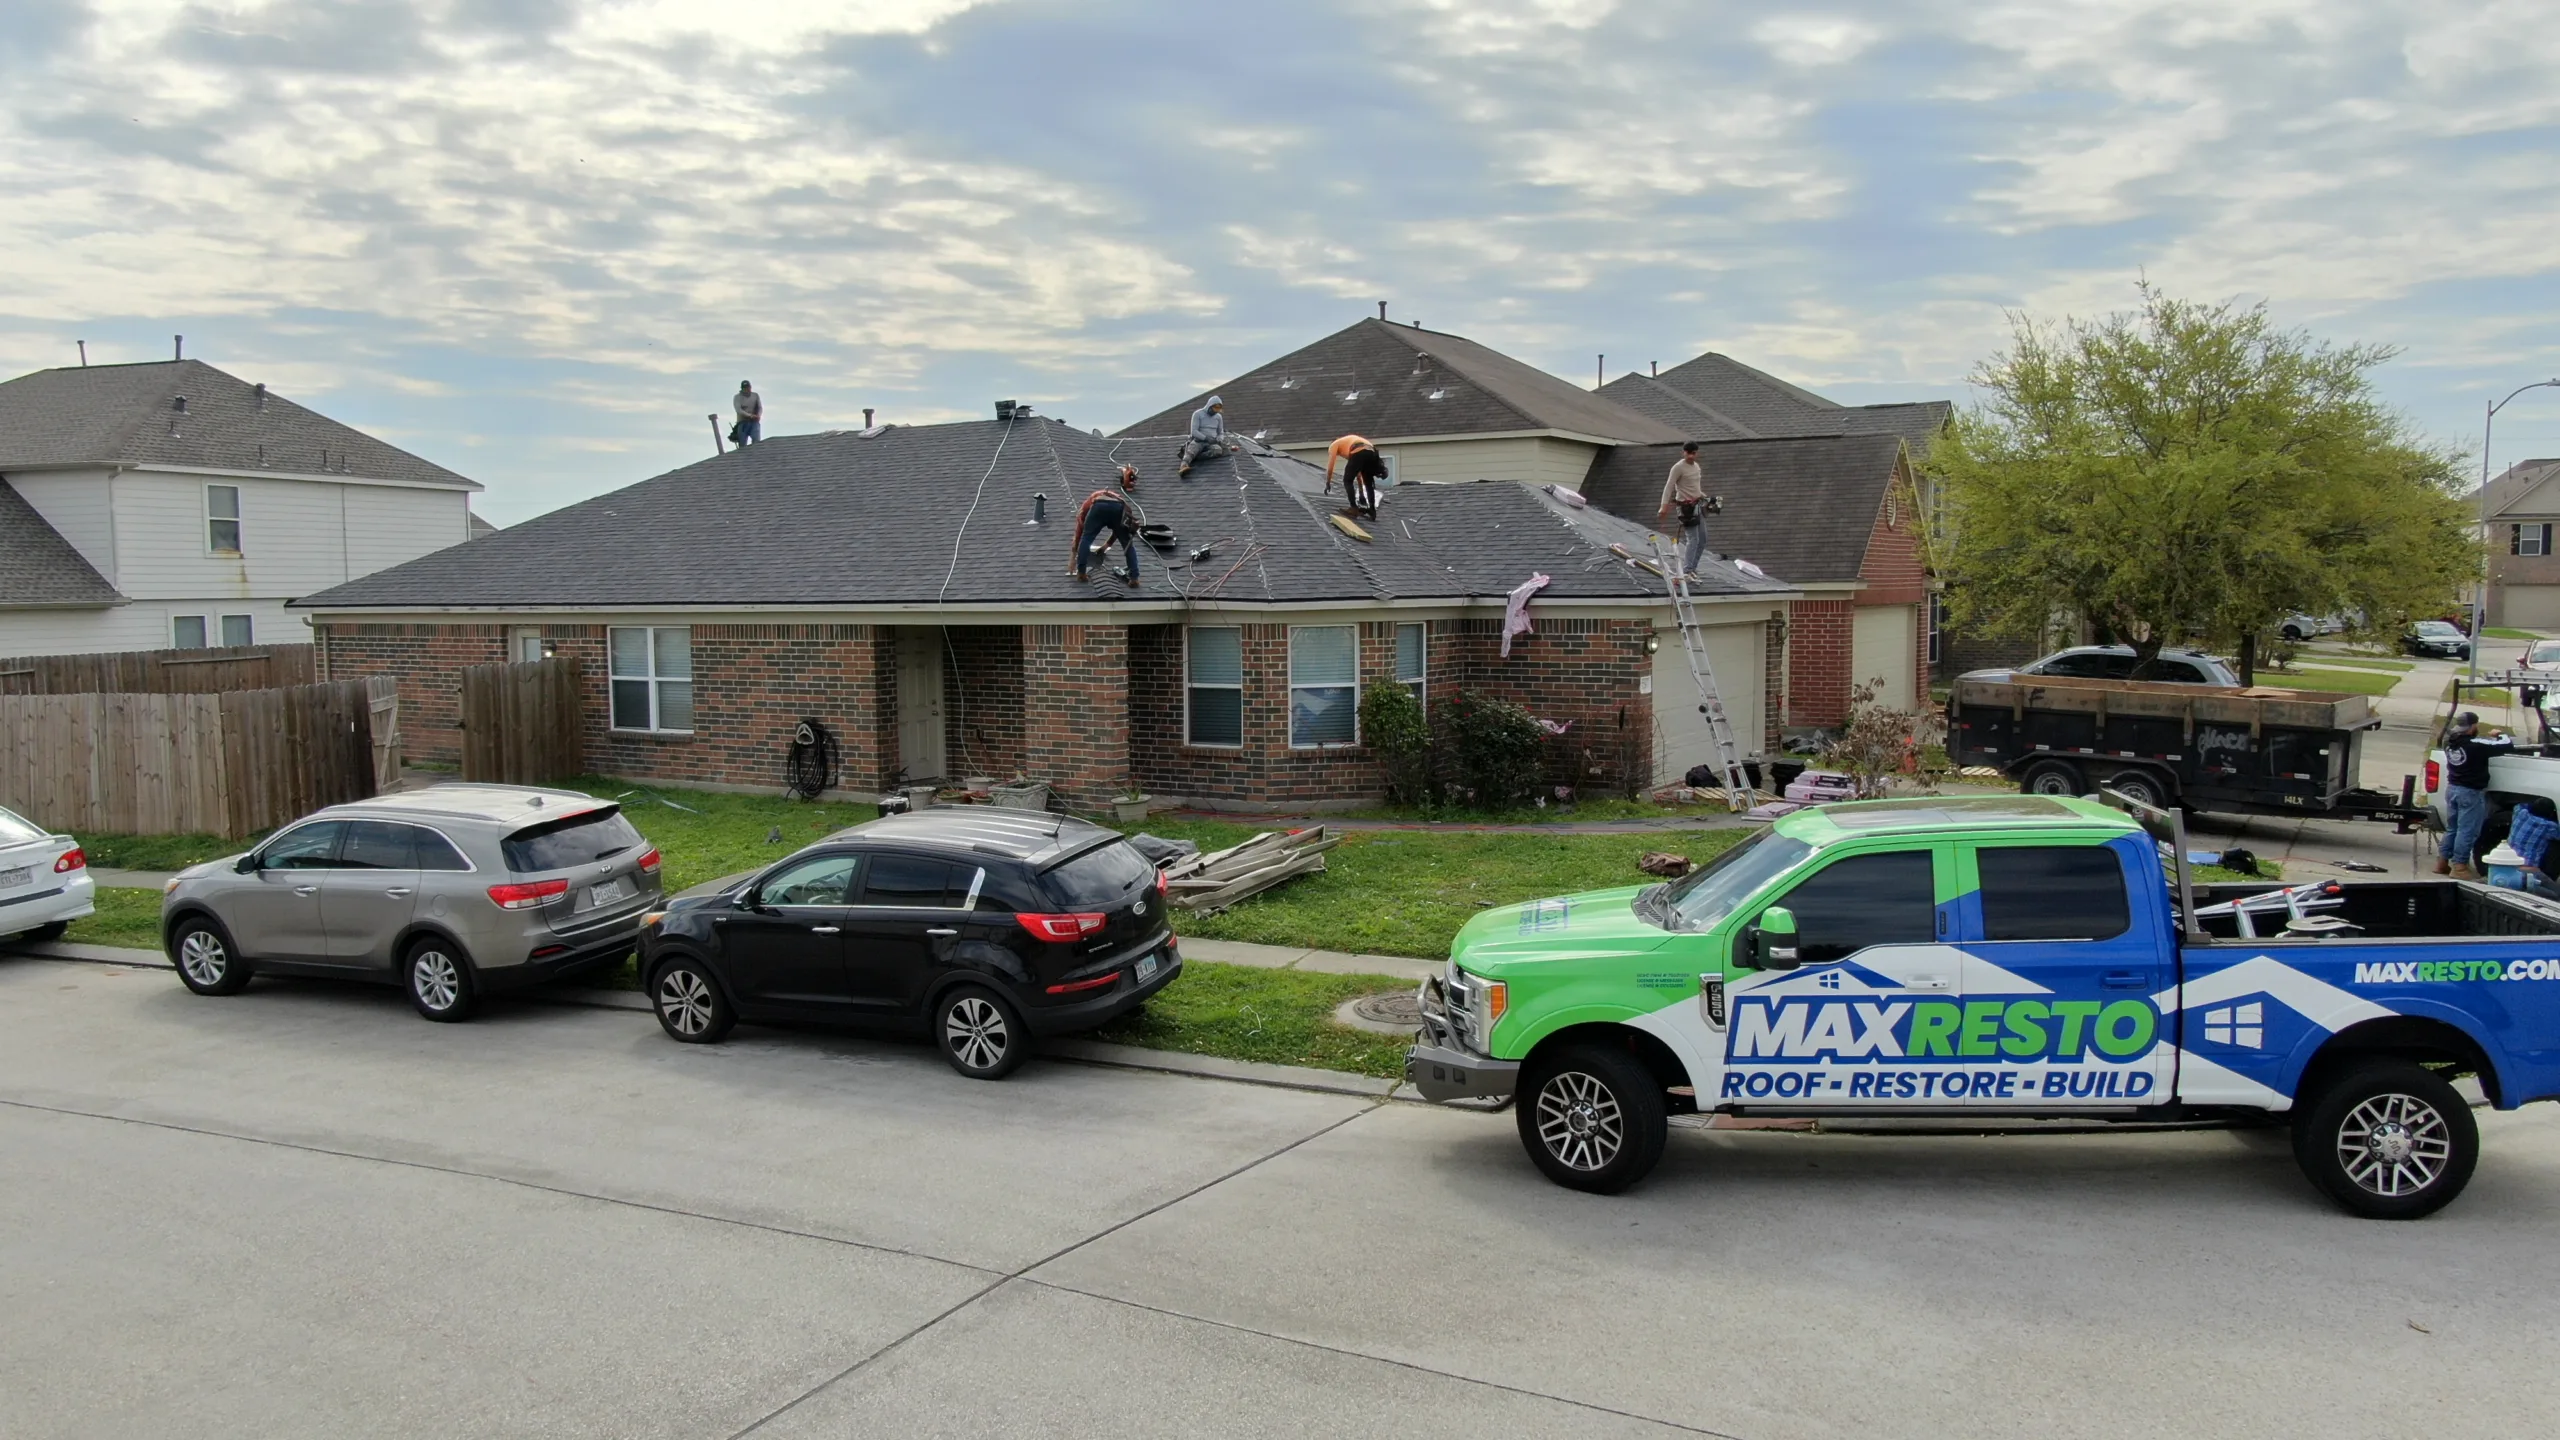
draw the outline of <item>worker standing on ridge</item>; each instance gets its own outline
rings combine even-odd
[[[1097,550],[1106,551],[1114,538],[1125,547],[1129,587],[1141,588],[1137,542],[1141,519],[1134,495],[1138,478],[1135,467],[1123,465],[1118,472],[1118,490],[1104,489],[1090,493],[1079,509],[1071,577],[1080,582],[1088,580],[1091,561]]]
[[[1676,505],[1681,531],[1681,565],[1685,574],[1694,577],[1704,556],[1706,535],[1703,512],[1707,501],[1697,441],[1683,443],[1681,457],[1669,470],[1656,517],[1657,525],[1667,524]]]
[[[1377,486],[1388,477],[1383,454],[1363,436],[1347,435],[1336,440],[1329,449],[1325,488],[1330,493],[1336,462],[1341,463],[1350,512],[1373,520],[1377,518]]]
[[[1213,394],[1203,406],[1191,415],[1189,436],[1180,453],[1178,477],[1186,477],[1199,459],[1230,453],[1232,448],[1226,437],[1222,397]]]
[[[762,398],[752,389],[751,382],[742,379],[738,392],[732,400],[736,419],[730,438],[738,448],[761,442]]]

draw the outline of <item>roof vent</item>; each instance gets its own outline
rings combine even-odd
[[[1252,431],[1251,438],[1258,442],[1266,440],[1272,432],[1268,428]]]
[[[1014,418],[1026,420],[1033,416],[1033,407],[1027,403],[1022,403],[1017,405],[1014,411]]]
[[[1430,372],[1429,360],[1426,354],[1417,351],[1414,358],[1414,367],[1411,374],[1416,377],[1427,376]]]
[[[264,382],[258,382],[254,387],[254,399],[255,409],[261,412],[265,410],[268,396],[267,387]]]
[[[1426,399],[1435,402],[1443,400],[1449,391],[1444,387],[1435,389],[1427,394]]]
[[[1344,392],[1342,399],[1343,403],[1357,402],[1363,392],[1355,389]]]
[[[863,429],[868,430],[873,428],[875,411],[874,407],[865,407],[863,411],[864,419]]]
[[[1293,376],[1284,375],[1279,383],[1279,388],[1285,390],[1294,389],[1300,382]]]
[[[175,413],[183,415],[188,413],[188,404],[186,396],[180,395],[173,398],[172,408]]]
[[[1010,399],[1005,399],[994,402],[995,416],[1000,421],[1010,421],[1014,419],[1018,409],[1017,402]]]

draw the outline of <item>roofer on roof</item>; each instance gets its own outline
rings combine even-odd
[[[1132,589],[1141,588],[1137,540],[1140,521],[1133,492],[1138,484],[1135,467],[1124,465],[1118,471],[1118,489],[1103,489],[1090,493],[1079,510],[1071,575],[1076,581],[1086,581],[1092,558],[1098,551],[1107,551],[1112,539],[1117,539],[1125,548],[1129,584]]]
[[[761,441],[762,398],[752,389],[751,382],[742,380],[738,391],[733,399],[735,422],[730,437],[732,443],[742,448]]]
[[[1657,524],[1667,523],[1676,504],[1681,532],[1681,563],[1684,573],[1694,577],[1705,552],[1706,531],[1702,512],[1710,511],[1704,486],[1703,470],[1698,458],[1700,447],[1696,440],[1684,443],[1680,459],[1669,469],[1656,517]]]
[[[1387,478],[1387,468],[1382,453],[1365,437],[1354,434],[1340,437],[1329,447],[1325,483],[1327,494],[1331,490],[1336,463],[1342,466],[1346,493],[1351,511],[1375,519],[1377,515],[1377,484]]]
[[[1197,461],[1212,456],[1230,453],[1233,448],[1227,440],[1222,397],[1213,394],[1202,407],[1194,412],[1190,420],[1189,436],[1181,451],[1177,477],[1187,476]]]

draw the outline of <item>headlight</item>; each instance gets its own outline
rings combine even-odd
[[[1495,1024],[1507,1010],[1507,983],[1472,974],[1452,964],[1447,983],[1447,996],[1452,1018],[1463,1032],[1462,1038],[1478,1050],[1490,1054],[1489,1037]]]
[[[172,894],[181,882],[180,876],[173,875],[165,881],[162,888],[164,896]]]

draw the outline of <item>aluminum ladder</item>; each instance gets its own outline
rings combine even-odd
[[[1685,574],[1659,534],[1649,536],[1656,569],[1664,579],[1699,700],[1697,710],[1706,717],[1718,769],[1724,777],[1728,807],[1737,813],[1751,808],[1758,802],[1738,751],[1729,718],[1720,697]]]

